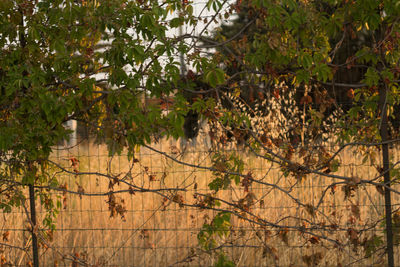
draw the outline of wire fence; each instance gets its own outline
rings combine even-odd
[[[378,146],[349,146],[336,156],[342,162],[337,172],[322,170],[305,175],[300,172],[296,175],[288,174],[288,169],[266,158],[267,150],[252,151],[248,148],[233,145],[228,149],[210,145],[210,139],[206,131],[194,141],[189,142],[183,141],[159,140],[148,146],[133,151],[134,158],[128,156],[132,151],[123,151],[121,155],[110,156],[106,144],[96,144],[91,140],[76,140],[71,148],[65,144],[55,147],[49,164],[50,172],[50,183],[34,187],[36,192],[43,191],[49,192],[50,198],[36,199],[38,223],[37,229],[32,229],[26,203],[8,213],[3,213],[0,222],[0,265],[5,266],[32,266],[32,231],[39,234],[39,266],[212,266],[217,264],[220,250],[238,266],[385,266],[385,206],[380,169],[383,165]],[[238,184],[232,182],[216,194],[209,186],[215,179],[215,166],[212,160],[214,155],[235,154],[244,161],[243,176]],[[186,33],[198,36],[206,31],[210,31],[224,19],[208,14],[204,7],[208,2],[197,2],[192,5],[200,21],[195,28],[185,25],[184,29],[171,32],[171,36],[178,36]],[[215,235],[213,246],[205,249],[199,238],[206,225],[211,225],[216,215],[220,212],[229,211],[232,215],[227,235]],[[309,151],[316,156],[302,160],[324,161],[324,157],[330,157],[340,148],[334,141],[308,146]],[[394,183],[392,201],[395,244],[400,242],[399,186]],[[46,205],[58,205],[59,213],[54,216],[56,228],[52,229],[44,223],[47,215]],[[393,166],[397,165],[400,159],[397,146],[392,146],[391,153]],[[399,249],[395,246],[395,264],[400,265]],[[274,126],[285,133],[287,128],[279,124]],[[219,204],[210,208],[210,202]],[[351,177],[345,181],[339,177]]]
[[[41,200],[42,205],[37,207],[39,225],[37,230],[48,234],[39,247],[41,266],[206,266],[216,264],[215,252],[220,248],[239,266],[379,266],[385,263],[384,248],[374,247],[369,242],[373,236],[378,244],[384,240],[384,197],[375,186],[366,184],[358,186],[328,177],[313,174],[304,178],[285,176],[282,168],[241,148],[230,151],[243,156],[246,168],[243,173],[251,173],[256,182],[252,183],[248,191],[241,186],[233,185],[213,196],[222,204],[213,210],[199,208],[199,204],[207,201],[206,196],[213,191],[208,188],[213,179],[213,172],[200,166],[211,166],[210,158],[216,151],[203,144],[183,146],[175,142],[164,140],[152,146],[136,151],[134,159],[128,160],[126,152],[119,156],[109,156],[106,146],[83,142],[73,148],[55,150],[51,159],[54,164],[54,177],[61,186],[51,189],[53,199],[60,202],[60,211],[56,218],[56,230],[48,231],[41,221],[46,214],[43,208],[47,200]],[[23,208],[10,214],[3,214],[1,221],[2,244],[2,262],[15,266],[25,266],[31,264],[31,230],[25,212]],[[379,174],[375,167],[381,163],[364,162],[359,149],[353,148],[342,151],[339,156],[343,163],[336,175],[372,180]],[[230,204],[241,208],[233,211],[229,235],[216,237],[214,248],[206,251],[199,244],[198,235],[204,225],[210,223],[219,210],[228,210]],[[399,207],[399,198],[396,194],[393,198],[393,207],[395,214]],[[392,151],[394,163],[400,159],[395,147]],[[316,149],[333,150],[337,148],[325,146]],[[396,246],[395,254],[397,264],[399,252]],[[36,191],[50,189],[37,187]]]

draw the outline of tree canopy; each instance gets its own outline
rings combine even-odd
[[[237,13],[232,22],[225,23],[216,31],[212,39],[205,39],[204,43],[217,49],[216,57],[220,60],[222,68],[231,78],[231,84],[240,83],[240,99],[247,105],[264,103],[263,111],[268,110],[268,104],[281,95],[287,99],[289,91],[294,102],[286,111],[286,119],[296,124],[292,117],[297,115],[297,122],[303,114],[303,106],[315,111],[313,115],[324,119],[338,109],[346,113],[352,108],[350,120],[364,116],[368,112],[364,111],[360,113],[359,107],[355,108],[358,102],[376,100],[379,81],[383,78],[386,82],[395,86],[398,78],[397,68],[398,60],[393,53],[398,42],[396,31],[399,4],[393,2],[365,1],[314,1],[310,2],[296,1],[237,1],[236,5],[232,6],[232,12]],[[399,128],[398,110],[396,89],[391,96],[391,104],[394,108],[390,109],[395,135]],[[290,90],[280,90],[277,85],[284,80]],[[370,103],[369,107],[377,108],[378,105]],[[368,92],[364,88],[376,88]],[[297,108],[300,115],[292,111]],[[330,123],[329,128],[338,127]],[[266,104],[263,98],[269,98]],[[376,114],[372,109],[369,114]],[[221,42],[225,45],[216,45]]]

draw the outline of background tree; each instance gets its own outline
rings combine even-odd
[[[254,109],[258,109],[258,114],[264,116],[270,113],[274,102],[280,102],[278,108],[284,115],[286,124],[280,124],[289,131],[296,132],[294,125],[305,124],[310,118],[304,111],[304,105],[318,112],[319,116],[327,122],[322,129],[314,129],[302,137],[313,140],[318,132],[330,132],[338,126],[329,117],[337,117],[342,111],[347,112],[354,104],[354,90],[365,85],[363,82],[367,69],[372,66],[370,62],[357,62],[356,53],[376,45],[377,40],[376,36],[378,29],[372,31],[367,24],[354,29],[354,14],[341,14],[347,7],[342,3],[331,1],[315,1],[311,6],[301,2],[289,1],[274,11],[279,13],[272,16],[267,8],[259,8],[254,1],[237,1],[228,13],[235,13],[232,20],[220,26],[211,39],[203,39],[204,47],[216,49],[216,57],[220,59],[222,67],[227,74],[234,77],[229,81],[240,85],[240,100],[243,106],[251,107],[249,112],[254,114]],[[291,49],[295,49],[297,54],[276,68],[276,61],[284,61],[278,58],[263,59],[268,47],[274,57],[281,54],[275,50],[286,51],[286,44],[280,43],[280,36],[288,36],[277,29],[281,27],[293,27],[297,28],[289,31],[293,36],[293,42]],[[325,51],[329,60],[320,75],[324,72],[325,77],[315,77],[317,73],[312,61],[317,54],[313,45],[317,43]],[[329,22],[324,30],[325,37],[319,34],[312,41],[307,34],[314,34],[314,29],[307,23],[313,23],[312,19]],[[390,120],[393,127],[392,135],[398,133],[399,118],[394,115]],[[264,20],[272,21],[273,17],[283,19],[283,25],[271,25]],[[313,9],[319,15],[313,18],[308,17],[309,8]],[[289,90],[279,90],[277,85],[284,81]],[[266,64],[261,68],[255,68],[250,57],[258,64]],[[374,14],[372,23],[376,23],[378,14]],[[304,65],[313,71],[305,73]],[[282,94],[284,100],[290,104],[278,100]],[[294,138],[295,133],[285,137]],[[396,112],[398,105],[394,105]],[[257,48],[262,43],[263,47]],[[334,16],[334,21],[330,20]]]

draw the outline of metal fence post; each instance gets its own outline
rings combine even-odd
[[[35,267],[39,267],[39,260],[38,245],[36,233],[36,226],[37,224],[36,219],[35,200],[34,189],[34,185],[29,184],[29,188],[30,208],[32,227],[32,232],[31,230],[32,238],[32,244],[33,262],[33,266]]]
[[[383,168],[385,191],[384,190],[385,203],[386,231],[387,241],[387,245],[388,267],[394,267],[394,257],[393,240],[392,217],[392,207],[391,200],[390,183],[391,181],[389,167],[390,169],[389,154],[389,147],[388,143],[389,139],[388,128],[387,102],[387,85],[381,86],[380,90],[379,111],[381,116],[380,129],[380,133],[382,141],[382,156]]]

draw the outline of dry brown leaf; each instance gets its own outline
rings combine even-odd
[[[9,237],[10,233],[11,232],[7,231],[3,233],[2,236],[3,241],[7,242],[8,240],[9,242]]]

